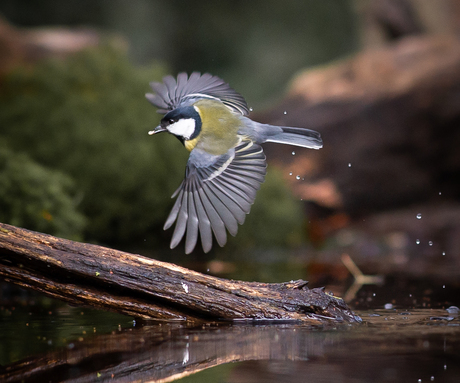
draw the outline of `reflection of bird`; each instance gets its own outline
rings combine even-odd
[[[177,80],[170,76],[166,76],[161,83],[151,83],[152,88],[156,94],[146,94],[147,99],[154,105],[160,108],[157,112],[165,114],[160,123],[150,134],[168,132],[176,136],[190,153],[186,169],[185,178],[172,197],[177,197],[175,204],[163,228],[168,229],[176,220],[176,224],[171,243],[171,248],[175,248],[186,234],[185,247],[186,253],[193,251],[200,233],[203,250],[208,253],[212,246],[212,232],[220,246],[224,246],[227,240],[226,228],[233,237],[237,234],[238,224],[243,224],[266,173],[266,165],[265,156],[260,145],[265,142],[273,142],[317,149],[322,148],[322,141],[319,133],[304,128],[282,127],[258,123],[248,118],[249,109],[243,97],[232,89],[221,79],[212,75],[195,72],[188,77],[186,73],[179,73]]]

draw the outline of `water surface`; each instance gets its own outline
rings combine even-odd
[[[363,320],[362,324],[347,325],[306,326],[296,323],[223,323],[191,324],[164,322],[137,322],[130,317],[88,309],[74,308],[48,299],[38,303],[27,293],[27,299],[17,300],[14,306],[2,306],[0,320],[0,373],[1,381],[12,382],[137,382],[178,380],[185,382],[343,382],[458,382],[460,375],[460,321],[458,311],[445,308],[404,308],[387,302],[386,309],[379,303],[377,308],[354,310]],[[369,296],[369,292],[363,291],[361,297]],[[369,306],[373,300],[363,299]]]

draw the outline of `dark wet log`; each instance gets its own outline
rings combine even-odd
[[[49,296],[63,300],[73,305],[96,307],[146,319],[191,320],[241,320],[245,319],[266,320],[296,320],[315,325],[329,320],[353,322],[358,321],[342,299],[325,294],[322,289],[307,289],[305,280],[279,284],[272,284],[226,280],[206,275],[171,264],[99,246],[66,240],[0,223],[0,274],[6,281],[41,292]]]

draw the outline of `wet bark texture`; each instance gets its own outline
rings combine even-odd
[[[272,284],[226,280],[206,275],[171,264],[124,252],[99,246],[66,240],[0,223],[0,274],[5,281],[38,291],[54,298],[63,300],[73,305],[96,307],[146,319],[185,320],[296,320],[310,324],[320,324],[326,321],[353,322],[358,320],[342,299],[328,295],[321,289],[308,289],[304,280],[278,284]]]

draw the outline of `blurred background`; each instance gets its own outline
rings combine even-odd
[[[382,274],[402,272],[456,281],[460,267],[460,130],[460,6],[457,0],[405,0],[241,1],[69,0],[3,0],[0,4],[0,222],[77,240],[100,244],[182,264],[215,274],[271,282],[302,278],[320,284],[343,282],[351,277],[340,257],[346,253],[366,271]],[[169,251],[170,232],[161,230],[173,202],[170,196],[182,180],[188,153],[174,137],[146,135],[158,123],[159,117],[144,97],[150,82],[181,71],[201,71],[220,76],[245,97],[254,111],[251,117],[262,122],[316,129],[323,135],[324,149],[317,151],[267,144],[268,176],[245,223],[225,247],[204,255],[199,248],[185,258],[182,246]]]

